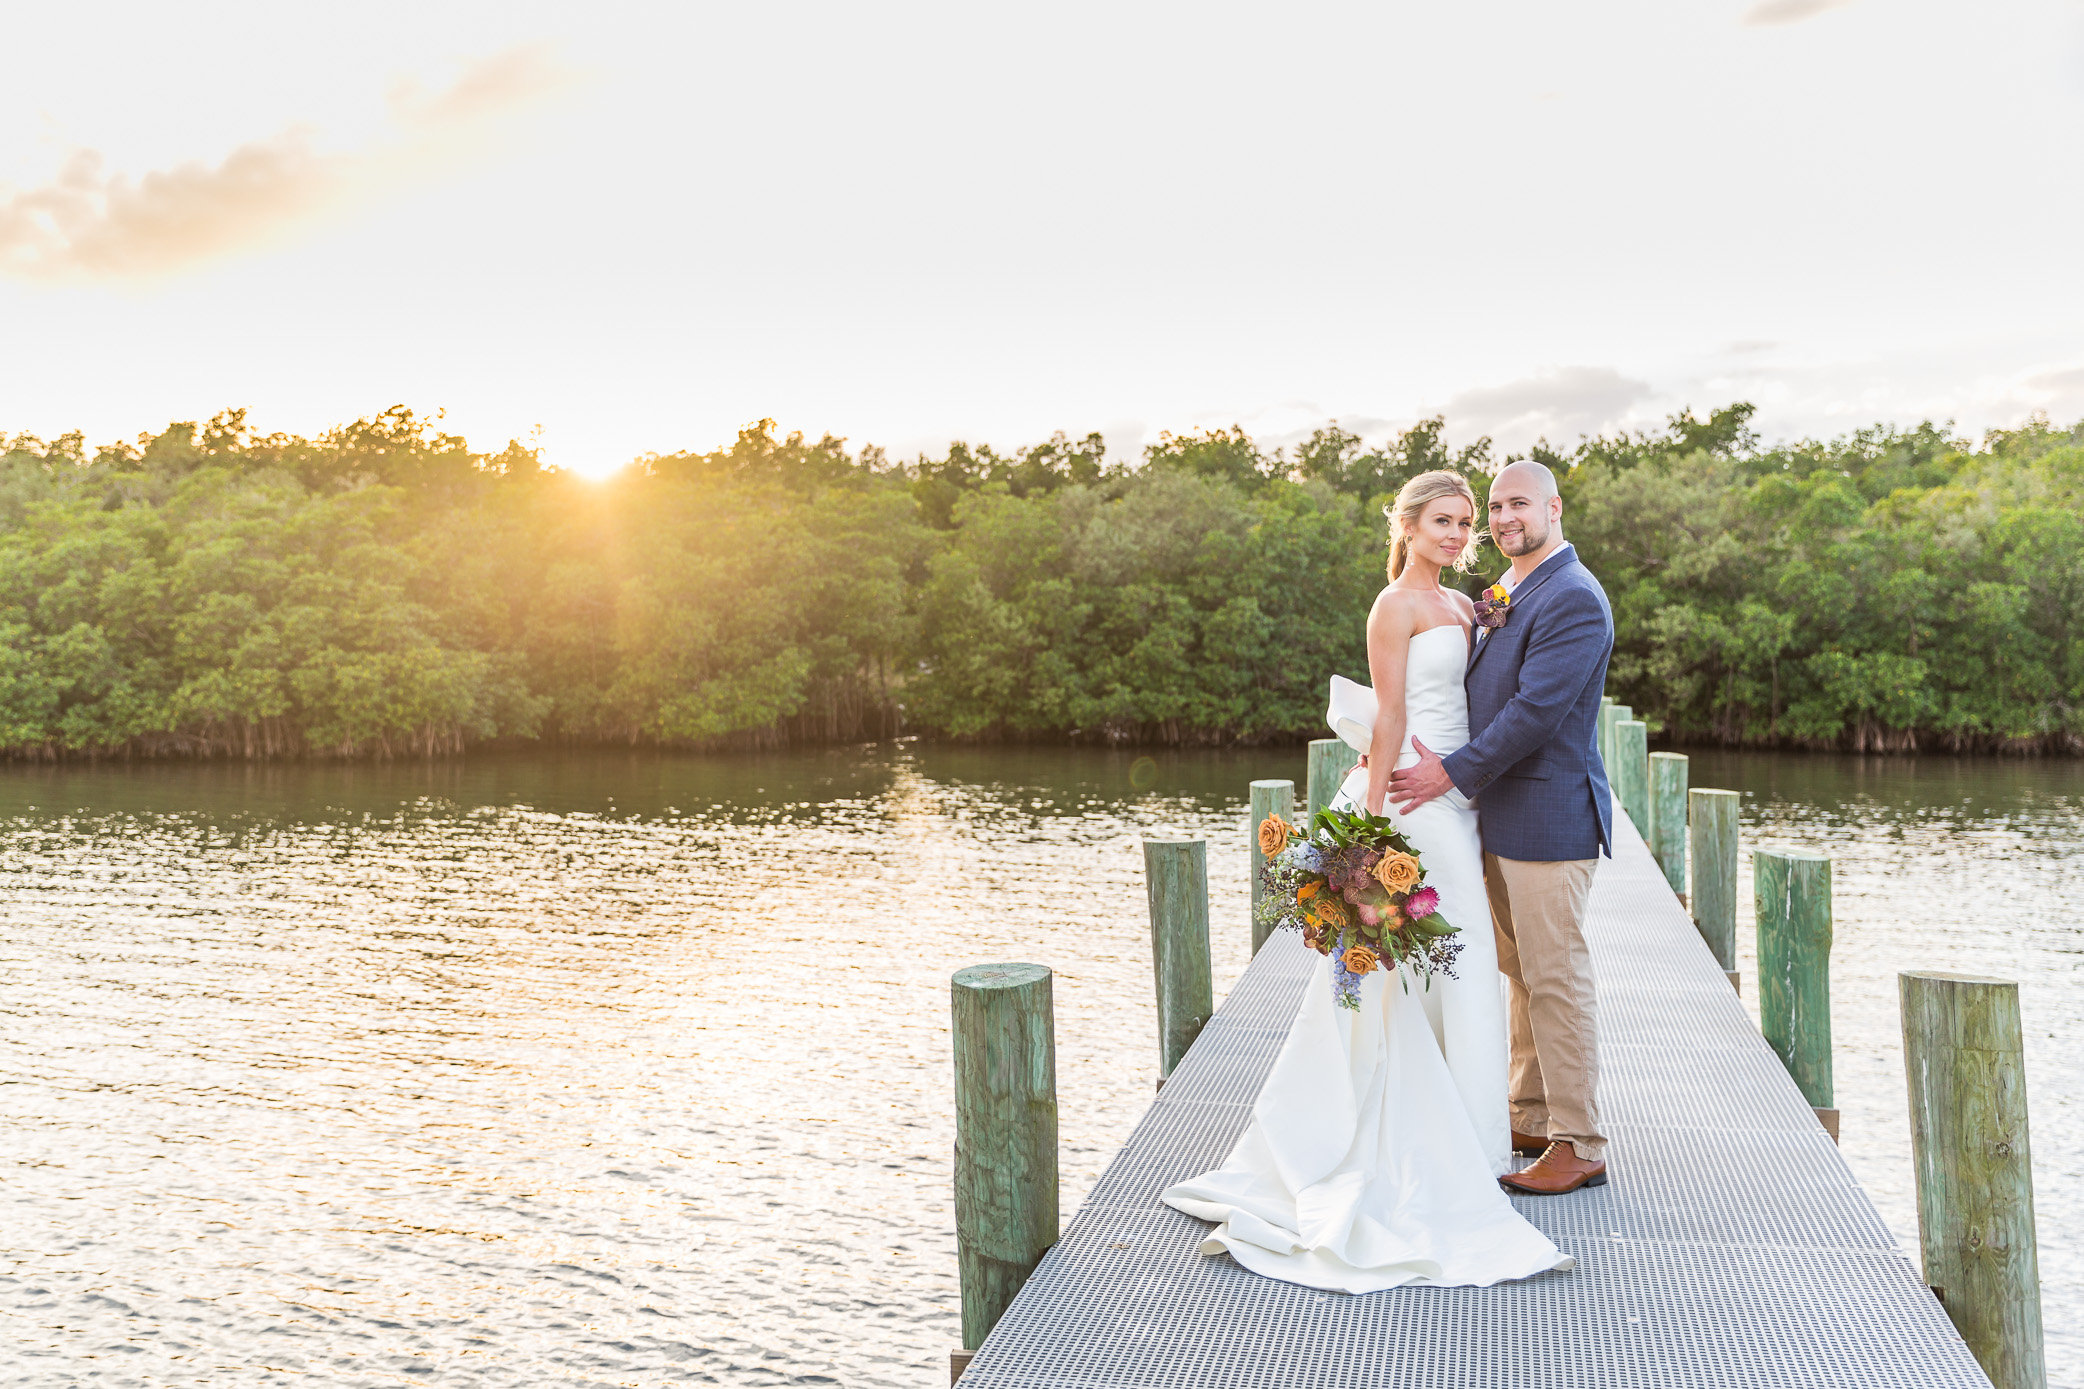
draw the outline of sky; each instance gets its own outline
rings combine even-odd
[[[1749,399],[1767,438],[1830,437],[1876,422],[1950,421],[1965,434],[2084,409],[2084,5],[2053,0],[1716,0],[1491,4],[1291,3],[544,5],[364,1],[354,6],[67,4],[12,12],[0,100],[0,432],[115,440],[242,406],[258,428],[308,434],[403,402],[488,450],[534,440],[552,465],[600,475],[644,453],[716,448],[758,418],[907,455],[961,438],[1005,448],[1097,430],[1128,457],[1162,433],[1241,424],[1267,445],[1292,444],[1331,420],[1373,442],[1435,413],[1456,445],[1489,434],[1503,452]]]

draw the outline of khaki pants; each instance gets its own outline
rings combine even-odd
[[[1508,981],[1511,1059],[1510,1098],[1512,1126],[1522,1133],[1570,1143],[1580,1159],[1602,1159],[1607,1140],[1599,1128],[1597,1100],[1596,996],[1583,925],[1596,860],[1539,862],[1507,859],[1485,852],[1483,859],[1500,969]]]

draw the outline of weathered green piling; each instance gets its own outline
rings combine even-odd
[[[1263,946],[1272,929],[1259,924],[1257,911],[1264,894],[1261,873],[1267,860],[1259,845],[1259,827],[1269,816],[1277,816],[1286,821],[1293,820],[1294,782],[1287,780],[1261,780],[1250,783],[1248,836],[1251,874],[1250,889],[1251,916],[1249,930],[1253,953]]]
[[[955,1202],[964,1348],[976,1350],[1059,1233],[1058,1132],[1051,970],[1035,963],[973,965],[955,973],[952,983],[952,1027],[956,1100]]]
[[[1736,952],[1736,916],[1739,857],[1738,814],[1741,798],[1738,792],[1702,788],[1688,791],[1691,850],[1691,889],[1688,906],[1695,924],[1734,988],[1739,986]]]
[[[1829,971],[1832,936],[1831,860],[1817,853],[1758,851],[1754,854],[1754,867],[1761,1030],[1822,1122],[1836,1137]]]
[[[2018,987],[2010,981],[1941,973],[1909,972],[1898,974],[1924,1276],[1954,1324],[1996,1389],[2044,1389],[2046,1382]]]
[[[1340,738],[1312,740],[1308,746],[1305,829],[1318,811],[1323,809],[1332,801],[1349,772],[1358,762],[1359,754]]]
[[[1614,776],[1614,768],[1617,756],[1613,730],[1618,723],[1634,718],[1631,707],[1614,701],[1603,706],[1600,712],[1597,733],[1598,750],[1603,764],[1607,769],[1610,783]]]
[[[1144,850],[1160,1034],[1161,1078],[1168,1077],[1213,1013],[1205,841],[1146,841]]]
[[[1658,752],[1649,754],[1650,848],[1674,893],[1683,898],[1687,891],[1687,846],[1686,829],[1689,758],[1684,754]]]
[[[1615,750],[1614,762],[1609,765],[1614,791],[1637,829],[1647,842],[1651,835],[1647,726],[1639,721],[1625,720],[1615,724],[1612,734]]]

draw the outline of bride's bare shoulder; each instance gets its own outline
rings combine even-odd
[[[1423,600],[1421,595],[1410,589],[1387,585],[1378,593],[1370,612],[1369,625],[1372,629],[1409,634],[1418,624],[1422,614]]]

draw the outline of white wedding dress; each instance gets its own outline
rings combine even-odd
[[[1361,1293],[1405,1285],[1484,1286],[1575,1265],[1514,1209],[1494,1178],[1510,1168],[1506,1024],[1474,808],[1456,791],[1404,815],[1385,805],[1418,850],[1445,919],[1461,929],[1453,979],[1376,971],[1361,980],[1358,1012],[1335,1006],[1329,958],[1313,971],[1291,1030],[1256,1099],[1252,1121],[1222,1167],[1168,1188],[1161,1199],[1183,1212],[1219,1224],[1200,1247],[1205,1255],[1227,1251],[1239,1264],[1262,1275],[1316,1288]],[[1406,739],[1397,766],[1415,763],[1412,736],[1444,755],[1468,741],[1465,631],[1451,624],[1416,634],[1408,655]],[[1364,748],[1373,708],[1354,718],[1355,696],[1372,706],[1371,691],[1339,681],[1330,721],[1343,738]],[[1356,766],[1334,803],[1349,808],[1365,795],[1366,771]]]

